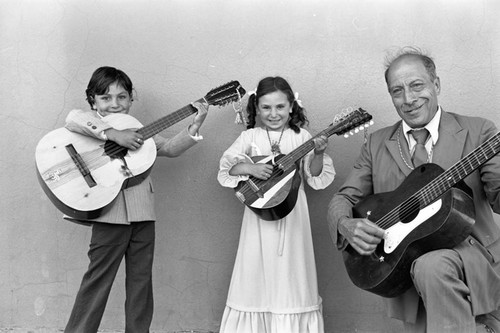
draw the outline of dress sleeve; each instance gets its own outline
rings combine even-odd
[[[317,190],[326,188],[332,183],[335,177],[336,173],[334,167],[332,158],[328,154],[323,154],[323,167],[321,172],[318,176],[314,176],[311,174],[310,167],[311,161],[314,156],[314,152],[310,152],[303,158],[302,163],[303,174],[306,181],[310,187]]]
[[[94,137],[98,139],[105,140],[103,133],[106,129],[112,128],[113,127],[98,117],[95,111],[71,110],[66,119],[66,123],[65,127],[69,130],[78,133]]]
[[[310,169],[311,161],[314,156],[314,152],[310,151],[300,162],[300,169],[302,170],[302,174],[305,180],[310,187],[316,190],[323,189],[327,187],[332,183],[334,179],[336,174],[331,157],[327,154],[323,154],[323,165],[321,173],[319,175],[315,176],[312,175]],[[302,141],[305,142],[312,138],[311,134],[307,130],[303,129],[301,131]]]
[[[248,180],[249,176],[245,175],[240,175],[234,176],[229,174],[229,172],[233,166],[239,163],[244,162],[252,162],[251,158],[248,155],[251,144],[248,135],[244,131],[234,142],[223,154],[220,160],[219,167],[217,178],[220,184],[225,187],[235,188],[240,181]]]

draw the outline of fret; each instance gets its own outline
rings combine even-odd
[[[459,163],[457,166],[457,172],[459,176],[459,178],[463,178],[469,174],[473,169],[474,165],[469,162],[469,158],[468,160],[467,158],[463,160],[463,163]],[[468,169],[466,164],[470,165]]]
[[[481,162],[481,158],[482,156],[485,160],[487,157],[486,151],[482,150],[479,152],[483,154],[482,155],[481,157],[480,154],[474,155],[474,156],[476,159],[476,163],[480,164]]]

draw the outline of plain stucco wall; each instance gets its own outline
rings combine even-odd
[[[146,124],[203,96],[211,89],[230,80],[239,80],[247,90],[253,89],[263,76],[284,75],[299,94],[308,112],[311,133],[322,131],[344,107],[362,107],[373,115],[376,129],[395,122],[396,115],[383,80],[383,63],[385,52],[399,46],[416,45],[428,50],[435,57],[442,86],[440,101],[446,110],[490,118],[499,125],[500,41],[500,2],[493,0],[335,1],[327,0],[279,1],[251,0],[92,1],[84,0],[54,1],[2,0],[0,4],[0,94],[1,140],[0,213],[2,229],[0,236],[0,328],[16,327],[46,332],[64,327],[88,261],[86,256],[91,229],[64,221],[38,185],[34,165],[34,153],[37,142],[48,132],[62,126],[69,109],[88,107],[83,93],[93,70],[102,65],[115,66],[130,74],[138,94],[131,113]],[[218,331],[238,242],[242,208],[231,190],[220,187],[216,180],[219,157],[244,128],[235,124],[232,106],[212,109],[202,129],[205,140],[179,158],[157,160],[153,174],[156,191],[158,221],[154,280],[156,309],[152,330],[166,332],[185,330]],[[332,136],[328,151],[334,158],[338,176],[331,188],[319,192],[308,191],[320,289],[327,332],[399,332],[400,324],[386,318],[381,299],[354,287],[347,277],[340,255],[331,243],[325,218],[328,202],[343,181],[359,151],[362,134],[347,139]],[[123,330],[124,274],[122,269],[117,277],[101,327],[110,330]],[[169,137],[189,124],[191,120],[185,120],[162,133]]]

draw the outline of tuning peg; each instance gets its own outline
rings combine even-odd
[[[345,138],[348,138],[349,136],[348,132],[347,134],[346,132],[344,135]]]
[[[358,133],[359,131],[359,129],[357,127],[355,130],[355,133]]]

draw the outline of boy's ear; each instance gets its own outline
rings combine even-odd
[[[93,97],[91,95],[90,97],[89,95],[88,100],[90,104],[92,109],[95,109],[95,101]]]

